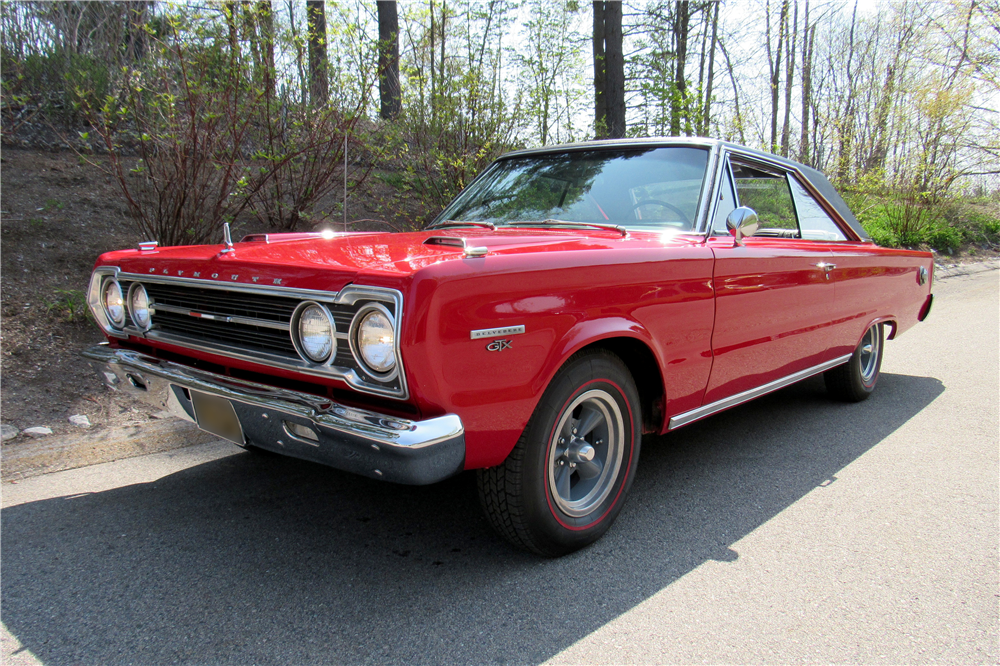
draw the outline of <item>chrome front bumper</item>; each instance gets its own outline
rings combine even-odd
[[[407,420],[341,405],[323,397],[232,378],[166,361],[131,350],[118,349],[102,344],[82,352],[107,385],[192,422],[198,422],[192,401],[191,390],[228,401],[237,415],[242,432],[243,444],[323,464],[374,478],[408,484],[429,484],[449,477],[463,470],[465,455],[464,429],[460,417],[452,414],[422,421]]]

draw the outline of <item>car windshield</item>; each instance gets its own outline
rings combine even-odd
[[[488,223],[498,226],[556,226],[565,222],[587,225],[614,225],[637,230],[693,230],[708,160],[708,149],[686,147],[647,148],[582,151],[512,158],[499,161],[442,212],[435,224],[470,222]]]

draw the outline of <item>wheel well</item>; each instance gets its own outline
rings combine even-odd
[[[662,424],[665,399],[665,392],[658,362],[650,349],[641,341],[629,338],[612,338],[599,341],[587,346],[587,350],[604,349],[613,353],[625,363],[635,382],[639,393],[643,417],[643,433],[658,433]]]

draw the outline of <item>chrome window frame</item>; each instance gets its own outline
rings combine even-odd
[[[794,177],[828,215],[845,236],[845,240],[794,239],[815,242],[840,243],[866,243],[843,218],[831,203],[824,197],[803,172],[793,166],[776,161],[772,161],[761,155],[735,150],[729,147],[722,147],[718,158],[720,162],[716,170],[716,179],[712,189],[712,201],[710,207],[710,215],[706,218],[702,232],[706,239],[712,237],[712,230],[708,220],[714,219],[714,214],[717,203],[718,190],[721,185],[721,172],[724,167],[731,170],[730,161],[734,156],[740,160],[767,170],[776,171],[786,177]],[[796,208],[796,221],[798,218],[798,213]]]

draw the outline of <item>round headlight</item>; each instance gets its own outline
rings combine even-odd
[[[330,358],[335,348],[334,326],[326,310],[317,304],[309,304],[302,309],[297,318],[297,339],[299,350],[307,359],[320,364]]]
[[[111,279],[105,283],[103,291],[103,306],[106,313],[111,324],[119,328],[123,327],[125,323],[125,310],[123,294],[119,283],[115,280]]]
[[[364,315],[357,329],[357,346],[363,361],[369,368],[377,373],[386,373],[392,370],[396,364],[394,341],[394,323],[391,316],[379,309],[373,309]]]
[[[149,328],[150,324],[150,316],[148,295],[143,285],[136,283],[131,287],[129,297],[130,309],[130,313],[133,323],[138,327],[145,330]]]

